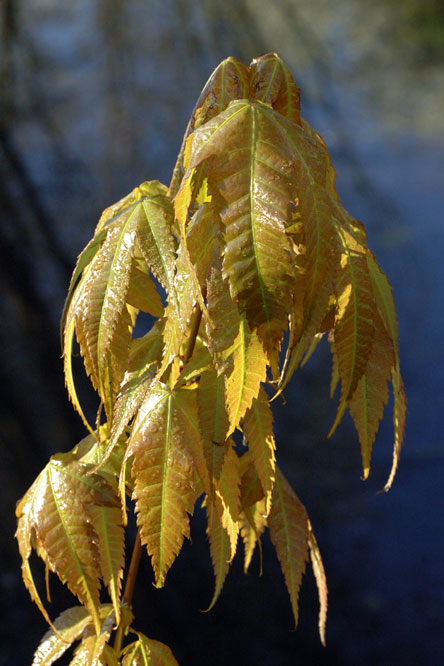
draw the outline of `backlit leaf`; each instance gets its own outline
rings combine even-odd
[[[271,105],[274,109],[294,123],[300,124],[300,92],[298,87],[294,81],[290,71],[276,53],[271,53],[254,59],[249,68],[251,72],[250,76],[252,77],[251,88],[254,93],[254,98]]]
[[[170,648],[166,645],[158,641],[148,638],[143,633],[137,632],[138,640],[130,644],[124,649],[122,659],[122,666],[179,666]]]
[[[271,540],[275,548],[284,576],[290,599],[296,626],[298,622],[298,599],[302,576],[305,571],[308,554],[308,519],[305,509],[280,470],[276,467],[276,477],[273,491],[272,504],[268,519]]]
[[[321,641],[324,646],[326,645],[325,634],[327,613],[328,595],[327,585],[325,572],[320,552],[310,521],[308,519],[308,543],[310,550],[310,557],[313,571],[317,585],[320,605],[318,626]]]
[[[366,260],[365,249],[352,236],[348,231],[336,224],[337,235],[342,245],[341,262],[341,271],[335,280],[335,290],[337,298],[337,310],[333,335],[334,341],[333,350],[337,358],[338,370],[341,383],[341,395],[340,402],[335,420],[329,434],[331,436],[341,419],[346,407],[354,392],[360,379],[365,371],[372,347],[374,332],[374,326],[373,321],[375,304]]]
[[[79,599],[91,615],[97,632],[100,628],[99,611],[99,579],[101,575],[99,549],[97,543],[99,536],[95,531],[88,508],[92,505],[105,506],[118,506],[118,501],[114,492],[101,476],[89,473],[90,467],[70,458],[69,454],[61,454],[53,457],[31,487],[17,508],[19,523],[16,535],[19,540],[24,565],[30,557],[30,532],[35,532],[38,553],[48,565]]]
[[[49,666],[53,663],[68,650],[73,642],[79,639],[87,625],[91,623],[92,619],[87,610],[81,606],[76,606],[61,613],[54,622],[57,634],[52,628],[46,633],[41,642],[34,655],[32,666]]]
[[[258,396],[254,399],[250,408],[246,413],[243,422],[243,427],[244,435],[247,441],[251,456],[257,471],[263,489],[266,497],[265,507],[265,514],[269,512],[271,500],[271,496],[275,474],[275,443],[273,431],[273,418],[266,392],[262,387]]]
[[[387,383],[390,378],[394,360],[392,346],[381,321],[376,328],[372,348],[365,371],[361,377],[349,404],[349,409],[359,436],[361,450],[364,478],[368,478],[372,447],[383,411],[388,399],[388,388]]]
[[[134,480],[134,496],[136,503],[137,520],[142,541],[151,557],[157,586],[162,588],[168,570],[179,552],[185,536],[189,538],[189,521],[188,514],[192,513],[196,495],[192,455],[183,442],[182,434],[183,420],[175,402],[173,392],[165,385],[158,383],[150,391],[140,408],[134,424],[126,458],[133,456],[132,473]]]
[[[109,605],[105,605],[101,607],[102,622],[101,629],[98,635],[92,630],[92,627],[87,628],[80,644],[74,653],[74,657],[70,663],[70,666],[101,666],[103,663],[101,659],[105,647],[109,639],[115,623],[113,607]]]
[[[266,510],[264,501],[262,500],[247,508],[240,514],[240,528],[241,534],[244,544],[245,555],[244,556],[244,572],[247,573],[256,545],[259,544],[261,556],[261,574],[262,572],[262,553],[261,549],[260,538],[267,525]]]

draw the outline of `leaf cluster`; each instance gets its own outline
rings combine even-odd
[[[80,255],[72,277],[62,319],[63,356],[68,394],[90,434],[69,453],[54,455],[18,505],[18,536],[24,582],[51,626],[35,655],[34,664],[52,664],[74,641],[81,640],[71,664],[176,664],[170,649],[138,633],[135,641],[122,645],[132,626],[130,591],[122,592],[127,496],[133,499],[140,541],[150,556],[157,588],[164,585],[167,574],[190,531],[190,516],[199,497],[206,509],[208,539],[215,580],[211,609],[219,595],[240,540],[244,543],[245,572],[266,528],[277,552],[297,624],[299,587],[310,555],[320,595],[320,636],[324,643],[327,591],[322,561],[307,512],[276,463],[271,401],[286,388],[295,370],[305,363],[325,334],[333,355],[332,392],[340,385],[339,405],[330,436],[348,408],[358,431],[365,478],[368,474],[372,447],[392,381],[395,440],[392,471],[384,489],[390,488],[398,462],[404,432],[405,400],[399,365],[396,315],[390,284],[367,245],[364,227],[343,208],[334,186],[334,171],[324,141],[300,116],[299,90],[285,64],[273,53],[246,64],[229,57],[213,73],[201,94],[190,119],[169,188],[156,181],[145,182],[102,214],[92,239]],[[82,604],[64,612],[52,624],[33,581],[29,560],[32,548]],[[74,345],[78,344],[86,370],[101,402],[95,425],[85,419],[76,391],[71,363]],[[149,313],[155,322],[143,337],[134,336],[138,313]],[[106,588],[111,603],[101,603],[100,584]],[[118,627],[113,647],[109,636]]]

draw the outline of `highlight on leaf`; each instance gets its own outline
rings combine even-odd
[[[405,429],[406,401],[400,369],[396,312],[390,284],[367,244],[365,227],[345,210],[334,187],[335,174],[325,142],[300,115],[300,91],[285,63],[271,52],[246,64],[235,58],[226,58],[210,77],[191,114],[169,187],[157,181],[144,182],[103,213],[93,236],[76,262],[62,316],[61,331],[66,385],[70,399],[90,433],[70,452],[53,456],[17,506],[17,535],[24,583],[50,626],[35,654],[33,664],[49,666],[78,641],[71,664],[177,666],[171,648],[134,629],[131,607],[142,550],[146,549],[153,567],[155,586],[161,588],[186,538],[190,538],[190,519],[199,496],[206,511],[208,544],[215,585],[208,611],[218,599],[241,540],[246,574],[257,549],[261,571],[267,566],[260,542],[267,528],[283,573],[296,625],[301,580],[310,556],[319,596],[319,635],[325,645],[327,602],[327,583],[320,552],[307,512],[277,464],[272,401],[285,390],[295,371],[306,363],[326,335],[333,356],[331,394],[340,386],[339,406],[329,435],[333,434],[348,408],[357,431],[365,479],[369,474],[372,450],[392,382],[394,443],[392,467],[384,491],[390,488],[397,470]],[[52,621],[37,589],[30,566],[32,550],[81,602]],[[77,395],[72,360],[77,346],[100,403],[95,426],[88,423]],[[125,561],[125,531],[128,511],[134,511],[137,533],[127,568]],[[136,321],[140,311],[152,318],[148,332],[140,334]]]

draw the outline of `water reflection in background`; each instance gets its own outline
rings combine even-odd
[[[9,536],[14,531],[13,506],[53,452],[70,449],[84,433],[65,398],[57,326],[72,266],[91,233],[101,210],[144,180],[157,178],[167,184],[191,109],[211,70],[229,54],[245,59],[276,50],[290,67],[302,91],[303,114],[325,138],[338,173],[337,186],[347,208],[367,225],[370,243],[393,284],[399,313],[402,363],[409,407],[406,443],[398,476],[389,495],[377,495],[390,468],[391,434],[390,414],[384,421],[375,448],[372,474],[366,484],[360,483],[359,451],[351,426],[345,422],[331,442],[324,439],[335,410],[328,397],[329,357],[322,347],[286,396],[295,407],[278,409],[280,459],[312,518],[325,559],[331,594],[326,650],[320,648],[316,634],[315,588],[308,575],[302,591],[300,630],[292,634],[290,610],[270,548],[265,549],[265,575],[242,577],[239,556],[216,608],[207,615],[200,613],[211,597],[212,580],[201,517],[196,518],[192,548],[187,546],[172,570],[165,591],[153,591],[148,572],[141,578],[149,603],[141,628],[151,636],[170,643],[181,664],[313,664],[438,664],[444,660],[443,630],[444,578],[442,569],[444,448],[438,420],[443,404],[442,294],[444,122],[444,6],[442,0],[395,0],[391,3],[343,0],[255,1],[112,0],[61,4],[53,0],[3,0],[0,51],[1,94],[0,157],[2,232],[0,269],[2,318],[0,324],[2,401],[0,425],[3,450],[1,519],[8,537],[2,544],[1,600],[3,613],[0,664],[26,664],[45,628],[19,580],[19,562]],[[80,380],[83,398],[95,409],[87,383]],[[54,613],[71,602],[56,595]],[[30,643],[19,640],[24,622]]]

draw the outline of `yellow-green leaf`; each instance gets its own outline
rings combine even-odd
[[[247,573],[257,544],[259,545],[261,560],[261,566],[260,571],[262,574],[262,552],[260,538],[267,525],[266,510],[264,501],[262,500],[245,509],[240,515],[240,528],[241,534],[244,544],[244,572]]]
[[[122,666],[179,666],[170,648],[166,645],[158,641],[149,638],[137,631],[138,640],[128,645],[124,650],[122,654]]]
[[[174,398],[174,392],[166,385],[158,383],[153,385],[141,406],[134,424],[126,456],[126,460],[133,456],[132,473],[134,480],[134,497],[136,501],[137,520],[142,541],[151,557],[157,587],[163,586],[166,575],[181,547],[185,537],[189,537],[189,521],[188,514],[192,513],[196,496],[196,490],[193,461],[190,451],[184,444],[182,435],[183,418]]]
[[[269,404],[268,397],[262,386],[258,396],[254,399],[250,408],[246,413],[243,422],[243,429],[246,440],[263,489],[265,494],[265,513],[268,514],[271,503],[271,497],[275,475],[275,443],[273,429],[273,417]]]
[[[231,347],[225,352],[224,357],[231,366],[229,374],[225,375],[226,403],[230,426],[228,432],[228,437],[236,429],[254,400],[259,393],[261,382],[265,381],[266,376],[267,360],[263,347],[256,333],[251,330],[245,318],[240,316],[238,333]]]
[[[398,331],[396,311],[391,288],[387,278],[379,266],[372,252],[367,252],[367,261],[373,288],[374,297],[380,314],[385,324],[387,332],[391,339],[395,357],[392,375],[392,381],[394,401],[393,415],[394,431],[395,435],[394,440],[393,460],[392,467],[389,477],[384,487],[385,491],[389,490],[393,482],[397,468],[404,437],[406,413],[406,399],[400,370],[398,342]]]
[[[347,229],[336,223],[336,230],[342,246],[340,269],[335,279],[335,291],[337,299],[337,309],[333,333],[334,343],[333,347],[334,353],[337,357],[338,370],[341,383],[341,395],[340,402],[335,420],[329,434],[331,436],[339,423],[360,379],[365,372],[372,347],[374,334],[374,321],[375,303],[367,265],[365,248],[353,238]]]
[[[272,504],[268,519],[271,540],[275,548],[284,576],[290,599],[296,626],[298,622],[298,599],[302,576],[305,571],[308,554],[308,518],[304,507],[295,494],[290,485],[280,470],[276,467],[276,477],[273,491]]]
[[[376,326],[372,349],[370,354],[365,372],[361,377],[349,404],[349,410],[358,433],[360,443],[364,478],[368,478],[372,447],[383,413],[384,407],[388,399],[388,388],[387,383],[390,378],[394,360],[392,344],[379,317],[375,318]]]
[[[321,641],[324,646],[326,645],[325,633],[328,601],[328,592],[325,572],[320,552],[310,521],[308,519],[308,543],[310,550],[310,556],[312,567],[318,590],[319,601],[320,605],[318,626]]]
[[[125,562],[124,541],[124,532],[122,524],[122,515],[120,506],[112,506],[92,504],[87,509],[91,517],[93,526],[98,538],[98,546],[101,576],[104,583],[107,587],[113,604],[117,625],[120,621],[120,600],[121,584]]]

